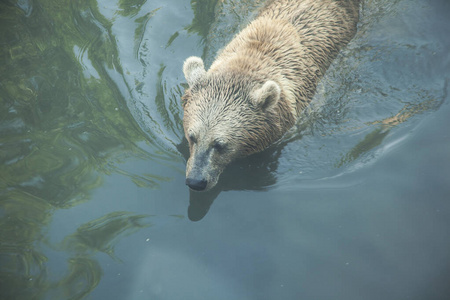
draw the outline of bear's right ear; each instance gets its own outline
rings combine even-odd
[[[187,58],[183,65],[183,71],[186,79],[188,83],[189,87],[191,87],[198,82],[203,81],[206,77],[206,72],[204,66],[203,60],[201,58],[192,56],[192,57]]]

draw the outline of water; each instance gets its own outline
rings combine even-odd
[[[205,194],[190,193],[184,185],[186,144],[183,138],[180,98],[184,88],[181,64],[189,55],[202,55],[209,65],[217,51],[252,18],[262,1],[229,1],[143,0],[99,1],[22,0],[0,2],[0,299],[448,299],[450,268],[450,118],[449,96],[450,66],[450,5],[448,1],[366,0],[363,5],[358,34],[333,64],[322,81],[311,108],[284,139],[266,151],[233,164],[222,176],[216,190]]]

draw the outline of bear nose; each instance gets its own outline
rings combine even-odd
[[[205,189],[207,185],[207,181],[203,179],[201,180],[194,179],[190,178],[186,178],[186,185],[187,185],[192,189],[197,191],[201,191]]]

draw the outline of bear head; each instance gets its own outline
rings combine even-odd
[[[278,104],[282,90],[276,82],[255,76],[251,76],[240,71],[225,68],[222,70],[206,71],[202,59],[197,57],[190,57],[184,62],[183,71],[189,86],[182,99],[182,104],[184,111],[183,123],[185,136],[189,144],[190,156],[187,162],[186,173],[186,183],[192,190],[205,191],[215,186],[222,172],[228,164],[238,158],[244,157],[264,149],[281,136]]]

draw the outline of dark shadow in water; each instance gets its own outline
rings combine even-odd
[[[214,188],[206,192],[197,192],[190,190],[189,198],[188,217],[191,221],[199,221],[207,214],[214,201],[222,191],[235,190],[264,190],[270,186],[274,185],[277,181],[276,172],[278,168],[278,160],[284,147],[290,142],[301,138],[301,134],[273,145],[264,151],[236,161],[228,166],[221,175],[217,184]],[[177,147],[177,148],[187,161],[189,154],[188,143],[184,137],[183,140]]]

